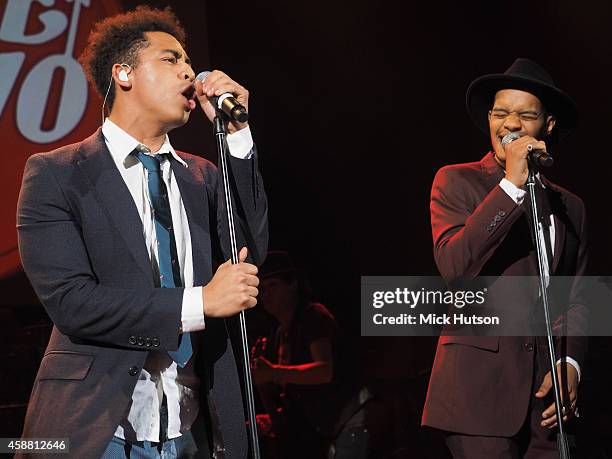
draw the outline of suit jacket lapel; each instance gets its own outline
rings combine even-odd
[[[561,255],[564,248],[566,232],[566,227],[562,219],[560,219],[557,215],[553,214],[554,218],[555,230],[555,246],[554,251],[552,271],[553,273],[556,271]]]
[[[172,171],[178,185],[185,210],[189,223],[189,228],[192,246],[192,255],[195,285],[202,285],[205,281],[207,269],[204,260],[210,259],[210,254],[207,255],[205,251],[207,236],[209,226],[205,214],[202,210],[204,202],[207,198],[205,191],[204,179],[200,170],[194,162],[190,162],[188,168],[171,157],[170,162]]]
[[[83,159],[78,161],[78,165],[91,184],[96,193],[97,197],[125,242],[128,249],[134,260],[150,283],[154,287],[153,272],[142,229],[143,225],[131,195],[107,148],[100,127],[92,136],[82,142],[79,152]]]
[[[480,163],[483,171],[487,174],[487,178],[488,184],[491,189],[497,185],[501,181],[504,176],[504,172],[502,167],[495,161],[494,154],[493,152],[489,152],[481,159]]]

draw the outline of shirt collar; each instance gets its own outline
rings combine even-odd
[[[113,158],[123,164],[128,157],[140,143],[140,142],[118,126],[107,117],[102,127],[102,132],[106,140],[112,147],[110,151]],[[184,166],[188,167],[187,163],[178,155],[170,143],[167,133],[165,139],[159,150],[153,154],[169,153],[175,159]]]

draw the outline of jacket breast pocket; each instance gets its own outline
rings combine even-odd
[[[39,370],[37,380],[81,380],[86,377],[95,359],[95,355],[78,353],[67,351],[51,351],[43,357]]]
[[[468,346],[493,352],[497,352],[499,349],[499,336],[456,336],[449,335],[440,337],[440,345],[458,344]]]

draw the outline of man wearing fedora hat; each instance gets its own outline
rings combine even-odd
[[[332,428],[338,409],[334,404],[340,397],[336,386],[335,349],[337,345],[338,329],[334,316],[323,304],[311,301],[306,280],[303,274],[294,264],[289,254],[283,251],[269,251],[260,271],[260,298],[264,311],[274,319],[275,325],[270,328],[266,341],[268,345],[254,358],[253,377],[268,412],[272,430],[276,436],[281,457],[304,458],[323,457],[326,446],[325,436]]]
[[[478,162],[443,167],[436,175],[431,191],[431,217],[435,261],[442,276],[450,283],[460,278],[483,276],[538,276],[537,260],[529,226],[529,212],[525,186],[529,170],[529,156],[532,151],[547,152],[554,137],[561,139],[576,126],[577,110],[573,100],[557,87],[550,76],[541,66],[527,59],[517,59],[505,73],[481,76],[469,86],[466,98],[468,112],[475,124],[490,135],[492,150]],[[455,458],[557,458],[555,429],[557,422],[552,395],[546,338],[534,336],[440,336],[423,413],[422,424],[444,431],[446,444]],[[546,267],[552,276],[580,276],[585,273],[587,252],[584,205],[580,198],[551,182],[539,172],[535,188],[543,205],[539,237],[546,242]],[[570,332],[555,339],[558,372],[564,388],[565,422],[575,415],[580,369],[586,350],[586,307],[579,297],[569,297],[565,315],[552,318],[562,320],[571,315]],[[517,292],[518,301],[513,303],[517,315],[542,307],[528,292]],[[516,140],[504,145],[501,140],[512,132]]]

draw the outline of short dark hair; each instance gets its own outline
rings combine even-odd
[[[94,86],[99,94],[104,97],[110,82],[112,66],[116,63],[125,63],[134,68],[139,64],[137,57],[140,50],[149,45],[144,32],[164,32],[174,36],[181,45],[185,48],[186,34],[178,19],[169,6],[162,10],[141,5],[134,10],[107,18],[97,23],[88,38],[87,45],[79,59],[89,80]],[[107,102],[110,110],[113,106],[115,95],[115,85],[112,84],[108,93]]]

